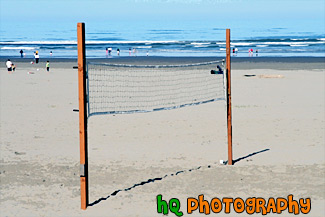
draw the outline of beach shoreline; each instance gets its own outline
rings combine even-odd
[[[297,70],[320,69],[325,69],[325,57],[231,57],[232,69],[238,70],[253,69],[264,69],[287,70]],[[170,65],[185,64],[199,63],[225,59],[225,57],[161,57],[157,56],[147,57],[140,56],[138,57],[124,57],[102,58],[87,58],[87,62],[103,63],[124,64],[147,65],[159,65],[159,64],[163,65],[170,64]],[[77,58],[41,58],[38,65],[34,65],[30,64],[34,59],[32,58],[0,57],[0,62],[5,63],[9,58],[13,62],[17,64],[22,64],[23,67],[36,66],[42,67],[46,62],[48,60],[55,65],[55,67],[63,68],[72,67],[77,65]]]

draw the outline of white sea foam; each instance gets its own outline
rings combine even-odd
[[[193,42],[189,44],[194,45],[194,47],[200,48],[201,47],[207,47],[212,43],[203,42],[205,43],[201,42],[203,43],[199,42]]]
[[[238,42],[233,42],[235,43],[231,43],[231,45],[236,46],[250,46],[255,44],[256,43],[252,43]]]
[[[292,44],[289,46],[296,47],[309,46],[308,44],[307,44]]]
[[[162,44],[174,43],[178,43],[180,41],[86,41],[86,44],[147,44],[145,45],[153,44],[157,43]]]
[[[148,49],[153,47],[151,46],[138,46],[135,48],[142,49]]]
[[[301,41],[308,40],[308,38],[304,38],[296,39],[293,38],[289,40],[296,41]]]
[[[33,45],[44,44],[52,44],[56,45],[59,44],[77,44],[77,42],[75,41],[18,41],[16,42],[0,42],[0,45],[19,45],[24,44],[28,45],[29,44]]]
[[[231,46],[233,47],[238,46],[251,46],[255,44],[256,43],[246,42],[231,42]],[[220,45],[226,45],[226,43],[224,42],[218,42],[215,44]]]
[[[63,44],[72,45],[77,44],[77,41],[18,41],[16,42],[0,42],[0,45],[17,45],[24,44],[29,45],[27,44],[36,45],[40,44],[51,45],[58,45]],[[86,44],[152,44],[159,43],[164,44],[173,43],[177,43],[180,41],[86,41]]]
[[[200,46],[212,44],[210,42],[206,43],[193,42],[189,44],[193,45]]]
[[[321,44],[325,42],[264,42],[264,44],[271,45],[304,45],[306,46],[312,44]]]
[[[2,50],[32,50],[41,49],[38,47],[4,47],[0,48]]]

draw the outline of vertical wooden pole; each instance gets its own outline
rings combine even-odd
[[[227,76],[226,74],[227,82],[227,121],[228,141],[228,165],[233,165],[232,143],[232,119],[231,100],[231,57],[230,52],[231,54],[230,39],[230,29],[226,29],[226,66]]]
[[[86,68],[85,45],[85,23],[77,23],[77,33],[78,45],[77,43],[78,51],[78,69],[79,103],[79,124],[80,146],[80,170],[81,204],[81,209],[85,210],[89,204],[88,193],[88,162],[87,139],[87,121],[86,86]]]

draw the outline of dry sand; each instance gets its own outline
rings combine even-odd
[[[229,197],[241,197],[245,199],[249,197],[285,197],[290,194],[294,194],[294,199],[310,197],[312,206],[309,216],[324,216],[325,210],[325,87],[324,63],[305,61],[303,70],[289,70],[296,67],[294,63],[279,60],[276,66],[268,62],[266,69],[260,68],[260,63],[252,64],[251,70],[246,69],[248,61],[237,62],[232,72],[233,114],[233,143],[235,166],[220,165],[219,161],[227,159],[225,103],[219,102],[173,110],[141,114],[94,116],[89,119],[89,135],[90,207],[85,211],[80,210],[78,113],[72,111],[78,107],[77,70],[72,69],[75,61],[58,61],[51,61],[51,73],[45,72],[45,61],[38,65],[15,61],[18,70],[9,75],[3,65],[0,71],[1,105],[0,177],[1,181],[0,216],[164,216],[156,211],[156,196],[161,193],[166,201],[175,196],[181,200],[181,210],[186,214],[186,198],[204,194],[206,199]],[[196,211],[192,216],[202,216]],[[229,216],[236,216],[233,210]],[[249,216],[243,213],[237,216]],[[243,75],[257,75],[249,77]],[[172,63],[179,60],[173,59]]]

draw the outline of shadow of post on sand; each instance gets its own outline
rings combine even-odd
[[[168,177],[169,176],[176,176],[179,174],[186,172],[191,172],[197,170],[199,170],[205,168],[212,168],[211,165],[207,165],[209,166],[200,166],[195,168],[184,170],[178,171],[175,173],[167,174],[161,177],[159,177],[146,180],[148,181],[143,181],[140,183],[135,184],[132,186],[124,189],[120,189],[115,191],[109,195],[105,197],[100,198],[97,200],[87,205],[89,206],[93,206],[104,200],[107,200],[108,198],[116,196],[119,192],[132,190],[134,188],[153,182],[157,181],[161,181],[163,179]],[[243,157],[233,160],[233,164],[234,164],[242,160],[250,157],[263,152],[269,151],[271,149],[266,149],[256,152],[254,152]],[[227,162],[228,161],[223,162],[226,164]]]
[[[234,164],[242,160],[250,157],[263,152],[269,151],[271,149],[266,149],[256,152],[254,152],[243,157],[238,158],[238,159],[233,160],[233,164]]]

